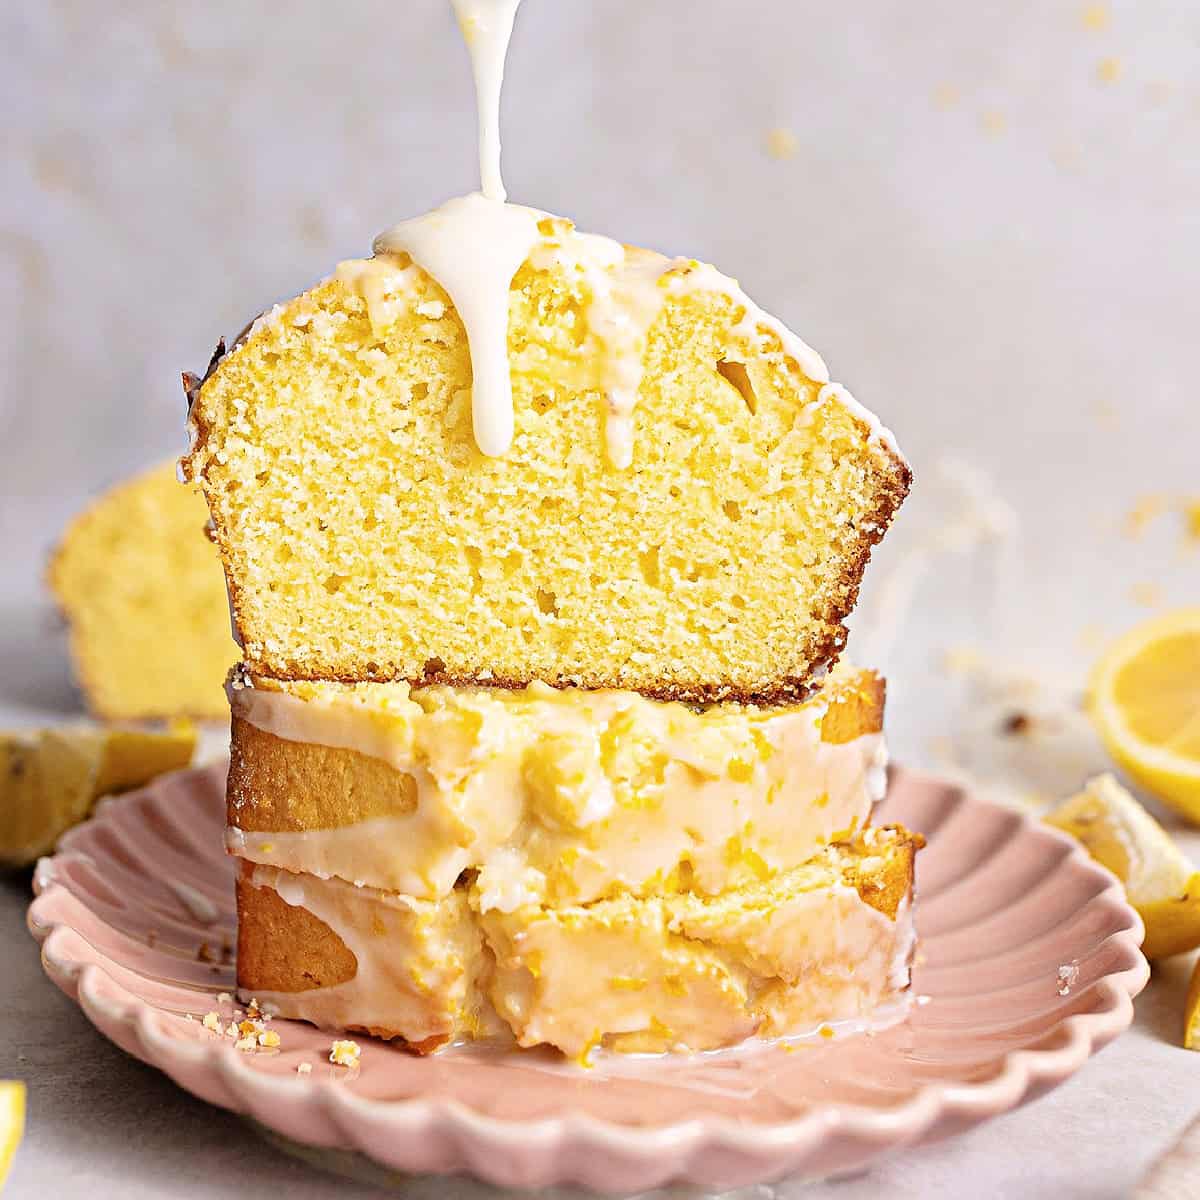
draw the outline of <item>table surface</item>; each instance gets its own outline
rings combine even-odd
[[[272,1149],[245,1122],[190,1097],[158,1072],[125,1056],[92,1028],[75,1005],[44,977],[25,919],[30,877],[24,873],[0,878],[0,957],[8,972],[0,1014],[0,1078],[23,1078],[29,1085],[28,1132],[15,1164],[5,1197],[120,1195],[129,1199],[167,1195],[194,1198],[224,1196],[235,1179],[240,1196],[265,1196],[283,1186],[295,1198],[330,1195],[331,1178]],[[1035,1103],[944,1144],[904,1153],[855,1180],[812,1186],[793,1182],[745,1191],[747,1198],[828,1197],[832,1200],[978,1195],[1066,1200],[1114,1200],[1126,1196],[1151,1162],[1200,1109],[1200,1057],[1179,1047],[1182,999],[1191,965],[1186,958],[1162,964],[1138,1002],[1136,1025],[1063,1086]],[[45,613],[9,614],[2,627],[21,644],[0,643],[24,669],[38,696],[71,704],[60,639]],[[413,1180],[404,1195],[477,1200],[495,1191],[471,1181]],[[10,704],[0,719],[23,724],[51,712]],[[376,1195],[371,1187],[339,1182],[339,1195]],[[220,752],[221,730],[208,734],[209,752]],[[1200,852],[1200,835],[1183,834],[1185,846]],[[989,775],[998,790],[1016,776]],[[1067,771],[1078,769],[1068,754]]]
[[[1107,762],[1077,707],[1096,644],[1157,608],[1200,597],[1200,553],[1186,547],[1178,499],[1196,495],[1195,269],[1200,257],[1200,9],[1171,0],[1012,0],[1002,5],[862,0],[845,10],[778,0],[675,3],[525,0],[505,91],[506,180],[515,199],[574,216],[582,228],[715,261],[823,353],[840,379],[897,431],[917,473],[914,494],[870,567],[850,653],[889,675],[888,733],[899,762],[962,769],[1017,803],[1064,796]],[[98,23],[89,7],[60,0],[16,0],[0,16],[0,105],[6,169],[0,219],[0,724],[61,720],[80,710],[37,580],[48,548],[67,517],[102,486],[183,447],[179,369],[202,367],[216,338],[368,246],[375,230],[474,185],[473,108],[464,57],[443,0],[342,0],[294,0],[283,26],[270,5],[116,0]],[[6,1197],[330,1195],[330,1179],[273,1151],[236,1117],[205,1106],[107,1044],[43,976],[24,924],[28,879],[0,880],[0,947],[8,976],[0,1003],[0,1075],[29,1081],[29,1124]],[[1137,1005],[1137,1026],[1050,1097],[946,1144],[902,1155],[863,1178],[804,1192],[828,1198],[981,1196],[1097,1200],[1121,1197],[1200,1106],[1200,1059],[1177,1046],[1187,961],[1165,964]],[[484,1195],[471,1182],[413,1181],[409,1195]],[[1036,716],[1029,736],[1005,739],[996,732],[1016,708]],[[772,158],[766,136],[778,126],[796,135],[796,154]],[[1128,513],[1154,513],[1142,535]]]

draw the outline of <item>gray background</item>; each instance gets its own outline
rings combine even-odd
[[[835,374],[898,432],[919,486],[868,576],[856,656],[889,671],[892,742],[904,761],[957,765],[1010,795],[1062,793],[1103,760],[1074,704],[1098,642],[1161,604],[1196,602],[1200,565],[1173,510],[1130,538],[1124,514],[1145,495],[1200,496],[1195,360],[1200,309],[1200,3],[1145,0],[1108,4],[1106,28],[1092,30],[1075,0],[861,0],[847,7],[794,0],[524,0],[505,90],[505,176],[513,199],[571,215],[582,228],[714,261],[823,353]],[[474,111],[467,62],[444,0],[184,4],[145,0],[8,0],[0,9],[0,713],[19,722],[76,705],[38,584],[43,557],[65,519],[106,484],[182,448],[181,368],[202,368],[217,337],[366,249],[378,228],[475,186]],[[285,1179],[297,1195],[322,1195],[329,1185],[262,1148],[233,1119],[206,1109],[101,1043],[41,975],[21,927],[22,881],[0,892],[17,1005],[1,1004],[0,1073],[32,1080],[31,1125],[10,1194],[224,1195],[238,1170],[250,1195]],[[1115,1198],[1200,1103],[1200,1059],[1173,1048],[1185,965],[1173,964],[1142,1002],[1139,1028],[1054,1097],[956,1143],[915,1156],[830,1196],[981,1194]],[[994,735],[1014,695],[1048,717],[1044,740],[1013,748]],[[964,643],[989,655],[990,672],[956,676],[937,666],[944,649]],[[765,141],[775,126],[795,133],[796,154],[773,159]],[[964,464],[979,478],[968,506],[948,478]],[[979,498],[1005,536],[980,542]]]

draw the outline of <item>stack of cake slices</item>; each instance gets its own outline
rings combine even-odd
[[[462,1039],[502,1039],[585,1058],[595,1046],[630,1052],[695,1051],[869,1020],[904,1001],[913,942],[910,906],[917,835],[870,824],[885,785],[884,682],[874,673],[836,664],[865,563],[907,490],[910,474],[888,434],[828,376],[820,359],[713,268],[622,247],[550,218],[507,295],[513,438],[505,453],[484,456],[473,439],[471,347],[450,295],[404,253],[343,265],[334,277],[262,317],[201,379],[187,376],[193,445],[183,464],[207,497],[244,658],[228,685],[233,715],[227,846],[239,859],[238,986],[280,1015],[399,1040],[424,1053]]]

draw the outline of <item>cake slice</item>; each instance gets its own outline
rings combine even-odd
[[[690,893],[641,899],[624,896],[587,905],[480,912],[479,892],[465,880],[449,897],[435,902],[246,863],[238,882],[238,987],[267,1011],[334,1029],[361,1030],[427,1051],[455,1039],[501,1036],[524,1046],[548,1044],[583,1060],[594,1047],[643,1052],[705,1050],[735,1043],[750,1036],[777,1037],[813,1032],[821,1023],[870,1019],[907,994],[913,939],[910,906],[914,855],[921,839],[898,829],[885,827],[827,847],[808,863],[763,882],[710,897]]]
[[[839,655],[865,563],[909,487],[910,472],[888,433],[829,376],[819,357],[712,267],[619,246],[531,210],[530,249],[507,291],[507,357],[511,394],[510,438],[488,425],[486,455],[479,449],[477,371],[460,314],[439,282],[384,237],[375,259],[344,264],[335,276],[259,319],[229,354],[219,353],[204,380],[187,377],[193,446],[183,463],[209,501],[247,666],[254,675],[284,679],[563,686],[628,689],[664,699],[782,703],[799,698]]]
[[[75,518],[67,528],[49,566],[48,581],[67,619],[76,676],[92,713],[113,720],[187,716],[220,720],[228,713],[222,685],[239,652],[231,637],[227,595],[219,557],[204,532],[209,513],[196,488],[179,485],[172,461],[114,487]]]
[[[558,690],[536,683],[523,690],[272,681],[236,676],[230,690],[233,713],[227,844],[233,854],[254,862],[434,900],[449,895],[463,871],[475,872],[480,908],[510,911],[525,904],[580,904],[617,894],[720,893],[799,865],[847,831],[865,826],[884,790],[883,681],[871,672],[839,667],[810,700],[766,709],[725,702],[701,711],[624,692]]]

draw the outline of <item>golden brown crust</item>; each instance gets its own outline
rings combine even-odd
[[[272,991],[299,992],[346,983],[357,973],[357,960],[352,952],[332,929],[306,909],[288,904],[272,889],[256,887],[248,880],[254,868],[245,862],[235,888],[238,913],[237,981],[240,992],[251,996]],[[451,1035],[435,1035],[415,1043],[384,1027],[349,1025],[345,1031],[364,1033],[403,1044],[405,1048],[418,1055],[430,1054],[446,1043]]]
[[[353,978],[357,970],[357,959],[336,933],[306,909],[286,903],[274,890],[257,887],[248,881],[253,868],[244,863],[237,883],[238,933],[238,986],[249,991],[274,991],[297,992],[337,985]]]
[[[895,921],[903,900],[911,896],[914,882],[916,853],[925,845],[925,837],[897,825],[879,827],[874,833],[893,833],[897,838],[881,872],[871,864],[877,863],[876,858],[857,862],[847,868],[848,882],[853,884],[864,902]]]
[[[821,741],[830,744],[844,744],[866,734],[877,733],[882,731],[886,696],[886,681],[875,672],[861,671],[849,676],[828,681],[825,686],[829,693],[829,705],[821,721]]]
[[[284,740],[234,715],[231,732],[231,760],[227,792],[228,822],[246,831],[295,831],[346,826],[373,818],[409,815],[417,806],[417,780],[382,760],[348,749]]]

